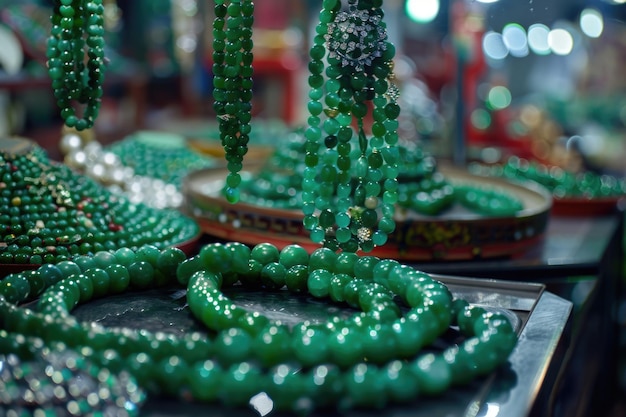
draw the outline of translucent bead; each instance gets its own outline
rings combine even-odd
[[[315,243],[321,243],[324,241],[325,237],[325,233],[323,229],[319,227],[315,227],[311,229],[310,236],[311,240]]]
[[[352,117],[351,114],[343,112],[338,114],[335,118],[340,125],[340,126],[345,127],[351,126],[350,125],[352,121]]]
[[[327,134],[332,135],[333,135],[338,132],[339,128],[340,128],[340,124],[336,119],[332,118],[329,118],[324,121],[324,130]]]
[[[398,193],[394,191],[388,190],[383,193],[383,201],[387,204],[394,204],[398,202]]]
[[[319,243],[323,240],[324,236],[323,237],[324,233],[323,229],[317,227],[318,225],[318,219],[316,216],[312,215],[305,215],[303,221],[303,225],[306,230],[310,230],[312,239],[313,239],[313,234],[315,231],[316,235],[314,236],[318,236],[321,230],[322,235],[321,240],[313,240],[314,242]]]

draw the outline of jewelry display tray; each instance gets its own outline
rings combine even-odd
[[[530,415],[533,409],[546,409],[562,357],[561,340],[566,337],[572,309],[572,303],[549,292],[540,284],[432,275],[447,285],[456,297],[462,298],[473,304],[502,311],[511,317],[519,333],[519,340],[506,365],[490,375],[476,380],[469,386],[451,389],[440,397],[419,397],[414,404],[389,406],[383,409],[353,410],[337,413],[332,410],[321,410],[311,415],[336,415],[360,417],[383,415],[393,417],[410,416],[423,417],[486,416],[520,417]],[[77,308],[74,313],[78,319],[93,321],[112,327],[120,326],[181,334],[193,330],[203,330],[202,325],[195,321],[186,305],[184,289],[160,289],[136,293],[130,293],[93,301]],[[266,293],[236,289],[226,292],[233,301],[246,309],[260,311],[269,317],[293,323],[306,319],[323,321],[331,314],[350,313],[354,310],[342,310],[335,305],[303,296],[295,296],[285,291]],[[203,415],[218,417],[273,416],[292,415],[278,412],[261,413],[251,407],[236,409],[149,397],[141,409],[141,417],[189,417]]]
[[[546,229],[552,204],[552,197],[546,190],[531,183],[516,183],[493,177],[480,177],[450,166],[441,166],[440,171],[453,184],[471,184],[479,188],[493,188],[505,191],[523,201],[524,209],[515,214],[504,216],[487,216],[472,212],[457,203],[440,215],[428,216],[402,209],[395,212],[396,230],[390,234],[388,243],[373,249],[371,255],[411,262],[430,261],[454,261],[510,257],[526,252],[540,241]],[[184,196],[183,212],[196,220],[205,234],[218,239],[233,240],[252,245],[269,241],[280,248],[295,242],[311,252],[320,246],[311,242],[310,235],[303,225],[302,210],[270,207],[242,201],[235,204],[229,203],[221,194],[227,172],[224,168],[208,168],[194,171],[185,178],[182,192]],[[260,165],[241,172],[242,178],[249,179],[255,178]]]

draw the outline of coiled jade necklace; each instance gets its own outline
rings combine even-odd
[[[434,395],[490,372],[506,361],[516,342],[516,334],[507,316],[453,298],[446,286],[431,277],[397,261],[347,253],[338,254],[325,247],[310,253],[294,244],[280,250],[271,244],[260,244],[252,248],[235,242],[205,245],[196,256],[187,259],[182,251],[174,248],[159,250],[151,245],[134,250],[105,251],[56,264],[46,264],[33,271],[9,275],[0,282],[0,354],[14,354],[27,359],[43,347],[76,351],[82,358],[114,373],[129,372],[147,392],[193,401],[216,402],[226,406],[246,406],[256,394],[264,393],[271,399],[274,409],[307,412],[320,407],[382,407],[390,403],[407,403],[416,399],[419,394]],[[125,328],[106,328],[98,323],[80,322],[69,313],[79,304],[117,293],[183,285],[187,292],[188,311],[206,327],[206,331],[188,333],[183,336]],[[262,291],[290,290],[344,306],[352,312],[348,317],[330,317],[324,322],[303,321],[291,326],[235,305],[222,290],[234,286],[252,287]],[[428,346],[448,330],[457,325],[462,342],[431,350]],[[137,412],[136,404],[127,403],[130,416]]]

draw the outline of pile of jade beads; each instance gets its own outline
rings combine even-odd
[[[146,243],[162,247],[181,244],[195,238],[199,232],[199,227],[194,220],[175,211],[161,210],[134,203],[111,192],[95,181],[83,175],[76,173],[66,166],[50,161],[42,148],[33,144],[33,149],[25,154],[10,155],[5,152],[0,154],[0,264],[32,264],[55,263],[82,254],[90,254],[102,250],[113,250],[122,247],[138,248]]]
[[[27,358],[34,345],[70,348],[112,372],[128,371],[146,391],[194,401],[217,402],[227,406],[246,406],[259,393],[266,393],[276,409],[306,412],[319,407],[382,407],[390,403],[414,402],[418,395],[434,395],[488,373],[505,363],[516,343],[516,334],[508,316],[454,299],[446,286],[428,275],[399,262],[321,248],[309,254],[301,246],[289,245],[281,250],[266,242],[250,248],[238,242],[207,244],[195,256],[188,258],[179,249],[145,246],[137,250],[104,251],[19,274],[10,274],[0,284],[0,354],[14,354]],[[208,328],[206,332],[197,331],[178,336],[169,333],[121,328],[106,328],[97,323],[81,323],[70,313],[75,306],[95,298],[123,292],[177,284],[186,287],[190,313]],[[325,322],[303,321],[290,326],[236,305],[222,290],[235,291],[243,285],[263,292],[284,289],[344,306],[349,315],[331,317]],[[442,349],[428,347],[456,327],[460,333],[454,343]]]

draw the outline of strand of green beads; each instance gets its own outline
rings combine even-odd
[[[48,264],[28,273],[9,275],[0,284],[0,354],[13,353],[25,358],[44,345],[54,349],[74,348],[82,357],[116,373],[125,369],[136,378],[139,385],[154,394],[221,403],[228,406],[246,406],[257,393],[266,392],[278,410],[309,411],[318,406],[353,407],[381,407],[387,404],[414,401],[418,394],[429,395],[439,394],[451,386],[465,384],[477,376],[487,374],[506,361],[515,344],[516,335],[506,316],[470,306],[462,300],[449,301],[448,291],[431,278],[393,260],[384,260],[347,253],[339,255],[326,248],[309,258],[303,248],[293,246],[280,252],[272,245],[262,244],[250,249],[237,243],[208,248],[199,256],[187,259],[178,249],[143,248],[137,251],[122,249],[58,265]],[[244,333],[256,327],[258,340],[275,347],[283,343],[326,345],[321,328],[339,326],[335,320],[319,327],[307,324],[294,330],[292,335],[286,334],[258,313],[246,312],[237,318],[238,326],[221,332],[213,338],[198,332],[179,336],[123,328],[107,329],[96,323],[79,323],[69,312],[72,306],[96,296],[102,297],[129,289],[143,289],[153,285],[168,285],[175,281],[207,282],[207,294],[215,288],[214,284],[233,282],[237,275],[248,280],[274,268],[275,259],[285,267],[301,269],[304,264],[310,292],[320,295],[327,293],[357,303],[369,298],[372,305],[387,304],[377,295],[364,291],[364,280],[373,280],[396,294],[405,294],[407,303],[422,306],[412,309],[402,318],[387,316],[386,308],[379,313],[393,322],[399,357],[380,361],[380,365],[358,360],[342,368],[327,363],[309,366],[297,362],[267,361],[270,365],[237,356],[247,352]],[[428,333],[439,333],[444,322],[457,326],[466,338],[461,344],[448,347],[439,354],[424,353],[401,360],[403,350],[424,342]],[[268,282],[273,289],[286,282],[289,289],[302,288],[302,276],[275,280],[281,273],[271,272]],[[23,303],[31,297],[45,293],[42,312],[34,311]],[[350,271],[362,278],[347,278],[343,292],[333,291],[333,284],[343,280],[341,271]],[[233,315],[224,309],[229,302],[205,303],[209,310],[223,309],[223,317]],[[356,343],[363,346],[368,343],[353,337],[346,329],[344,348]],[[318,271],[334,265],[337,274],[329,281]],[[216,263],[230,266],[223,272],[217,272]],[[354,315],[354,324],[367,319]],[[392,338],[387,334],[380,334],[381,338]]]
[[[254,4],[252,0],[236,0],[232,1],[220,0],[215,2],[215,18],[213,24],[213,83],[214,108],[217,115],[222,146],[224,147],[228,173],[224,190],[227,201],[235,204],[239,199],[239,186],[241,182],[240,173],[244,156],[247,152],[250,130],[253,75],[252,31]]]
[[[320,224],[316,212],[316,195],[318,194],[317,169],[319,162],[319,142],[322,137],[321,119],[323,108],[321,101],[324,95],[324,72],[325,66],[323,60],[326,54],[326,49],[324,45],[328,22],[332,21],[340,6],[337,1],[325,0],[320,15],[320,20],[316,27],[312,46],[309,53],[310,57],[308,83],[310,88],[309,93],[309,101],[307,107],[309,112],[308,127],[305,132],[305,150],[302,186],[302,197],[303,225],[310,233],[313,242],[323,243],[325,232]]]
[[[380,260],[374,257],[357,258],[348,253],[339,255],[327,248],[320,248],[309,256],[301,246],[289,245],[279,252],[275,246],[264,244],[256,246],[252,251],[240,244],[212,244],[204,247],[199,255],[182,263],[203,264],[205,269],[178,278],[188,286],[188,303],[193,314],[211,330],[222,331],[240,327],[245,310],[236,306],[221,290],[223,283],[232,282],[231,276],[252,285],[279,288],[285,286],[294,292],[306,288],[311,295],[318,298],[330,297],[334,302],[344,302],[363,313],[356,313],[346,320],[333,318],[324,326],[307,322],[298,323],[292,328],[279,322],[266,320],[263,328],[251,328],[243,334],[239,334],[236,342],[242,357],[257,355],[263,364],[271,367],[276,361],[296,358],[306,366],[331,362],[343,367],[352,365],[355,361],[366,360],[376,363],[384,362],[395,356],[412,356],[449,327],[452,298],[446,287],[411,268],[402,268],[397,271],[375,272],[380,277],[374,282],[375,268]],[[415,343],[408,349],[404,347],[401,354],[397,351],[396,338],[392,328],[402,314],[393,296],[399,295],[409,307],[408,314],[419,318],[420,333],[424,338],[423,343]],[[394,273],[393,282],[404,281],[404,287],[392,290],[387,278],[390,273]],[[275,334],[274,339],[292,337],[292,343],[267,342],[267,334]],[[243,353],[242,346],[250,346]],[[383,270],[393,265],[384,265]],[[236,351],[233,346],[228,352]]]
[[[383,245],[395,228],[394,213],[397,200],[399,153],[396,148],[399,107],[396,103],[397,89],[390,82],[393,75],[391,67],[396,48],[387,41],[386,26],[383,20],[382,1],[348,1],[348,11],[342,11],[341,1],[324,1],[311,52],[310,75],[309,126],[305,134],[307,138],[303,187],[304,226],[310,233],[312,240],[334,250],[370,252],[376,246]],[[373,102],[371,138],[367,137],[364,126],[369,102]],[[351,143],[353,132],[351,125],[354,120],[358,126],[358,153],[352,154]],[[325,82],[323,75],[324,69],[327,77]],[[319,149],[322,139],[325,145]],[[354,166],[351,158],[356,158]]]
[[[48,41],[46,54],[49,75],[52,81],[52,88],[66,126],[82,130],[92,127],[99,112],[103,91],[102,87],[104,79],[104,46],[103,7],[102,0],[56,0],[53,8],[51,33]],[[82,116],[78,116],[72,104],[74,101],[85,105]],[[87,64],[85,65],[85,52],[87,56]]]

